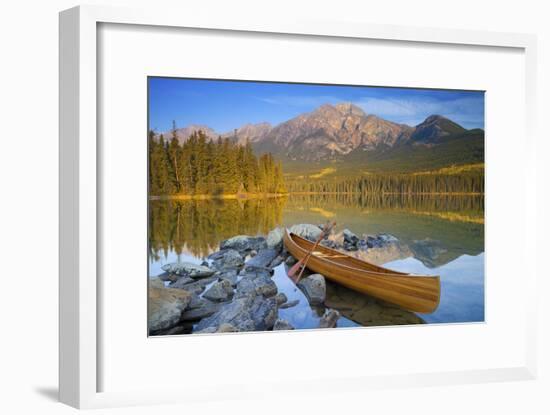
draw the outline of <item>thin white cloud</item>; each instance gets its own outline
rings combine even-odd
[[[482,97],[460,97],[453,100],[438,100],[430,97],[406,98],[380,98],[368,96],[351,101],[362,109],[368,114],[372,114],[388,120],[413,126],[419,124],[429,116],[435,114],[442,115],[468,128],[483,127],[484,121],[484,105]],[[261,101],[272,105],[281,106],[312,109],[325,104],[335,104],[345,100],[332,96],[298,96],[280,95],[276,96],[257,98]]]
[[[372,114],[398,122],[410,124],[417,124],[421,122],[430,115],[437,114],[442,115],[466,126],[478,126],[483,125],[484,115],[483,99],[476,97],[463,97],[452,100],[443,101],[429,98],[407,99],[385,99],[366,97],[354,102],[367,113]]]

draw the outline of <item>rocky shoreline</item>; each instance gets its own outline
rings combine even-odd
[[[196,333],[212,333],[281,330],[294,330],[292,324],[279,316],[279,310],[290,309],[298,304],[297,300],[289,301],[284,293],[279,291],[273,279],[274,268],[284,263],[289,267],[297,261],[283,248],[283,228],[275,228],[265,238],[241,235],[222,241],[218,251],[214,252],[200,265],[188,262],[179,262],[167,264],[162,267],[164,273],[150,279],[148,316],[150,335],[166,335]],[[372,252],[399,248],[399,240],[392,235],[384,234],[358,236],[347,229],[342,232],[325,237],[320,244],[349,253],[368,255]],[[321,274],[307,274],[297,285],[312,307],[326,307],[319,321],[319,328],[337,327],[341,312],[329,307],[330,303],[327,299],[327,283]],[[291,231],[307,239],[316,240],[321,234],[321,225],[300,224],[290,227]],[[404,318],[404,323],[419,323],[413,318]]]

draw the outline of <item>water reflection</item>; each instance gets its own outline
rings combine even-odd
[[[180,201],[170,200],[151,200],[149,204],[149,240],[150,258],[158,260],[161,255],[167,255],[171,250],[178,254],[189,253],[198,257],[206,256],[217,248],[220,241],[241,234],[255,235],[260,234],[265,234],[282,222],[283,207],[286,202],[286,198],[267,198],[265,199],[237,200],[184,200]]]
[[[149,240],[150,258],[156,260],[172,251],[178,254],[187,253],[197,257],[204,257],[216,249],[220,241],[239,234],[264,235],[276,226],[289,226],[296,223],[324,223],[328,217],[337,221],[337,231],[347,227],[359,235],[363,233],[391,233],[401,240],[404,251],[399,259],[412,256],[418,259],[427,267],[434,268],[450,262],[464,254],[475,256],[483,251],[484,230],[483,221],[483,196],[411,196],[387,195],[368,198],[359,194],[343,194],[325,195],[293,195],[288,197],[244,200],[150,200]]]
[[[463,322],[484,322],[484,253],[474,256],[464,255],[436,269],[437,273],[441,276],[441,296],[440,305],[436,311],[428,315],[422,315],[426,322],[434,323]],[[421,274],[435,271],[429,269],[419,261],[413,258],[406,259],[391,262],[385,265],[395,270]]]
[[[484,203],[482,196],[379,196],[370,198],[363,195],[341,194],[336,195],[294,195],[282,198],[239,200],[151,200],[149,206],[149,276],[160,275],[162,264],[179,260],[200,263],[203,258],[218,249],[220,241],[239,234],[264,235],[276,226],[288,226],[298,223],[323,223],[329,218],[337,221],[339,231],[347,227],[359,235],[366,233],[372,234],[384,232],[395,235],[400,241],[399,247],[364,259],[386,264],[389,268],[419,274],[441,275],[442,289],[440,306],[433,314],[418,315],[327,281],[327,293],[326,306],[341,311],[338,327],[370,326],[443,322],[484,321]],[[276,268],[273,278],[280,292],[284,292],[289,301],[298,300],[297,306],[279,310],[279,316],[297,328],[316,328],[326,308],[310,306],[305,296],[286,275],[286,269],[284,263]]]

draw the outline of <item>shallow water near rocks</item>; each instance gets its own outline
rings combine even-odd
[[[274,268],[273,279],[280,293],[284,293],[289,301],[298,300],[298,305],[285,309],[279,309],[279,318],[286,320],[297,329],[317,328],[326,308],[337,309],[341,314],[336,327],[379,326],[401,324],[473,322],[484,321],[484,229],[483,200],[482,196],[444,197],[422,197],[362,199],[309,195],[275,199],[246,200],[150,201],[149,246],[149,277],[162,274],[161,266],[170,262],[187,261],[199,264],[211,253],[218,250],[220,241],[240,234],[264,236],[273,228],[301,223],[322,224],[328,219],[338,221],[337,230],[349,229],[358,235],[387,233],[398,237],[401,249],[378,252],[373,261],[395,270],[419,274],[440,275],[442,286],[440,307],[432,314],[415,314],[352,291],[327,281],[327,298],[323,307],[311,306],[303,292],[286,275],[288,267],[284,263]]]

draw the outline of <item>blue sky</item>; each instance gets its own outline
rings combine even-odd
[[[445,116],[467,128],[484,128],[484,92],[373,87],[362,87],[253,82],[201,80],[150,77],[149,82],[149,127],[160,132],[169,130],[174,119],[178,128],[191,124],[207,125],[221,134],[248,123],[268,122],[274,125],[294,117],[302,113],[311,111],[324,103],[335,104],[341,102],[351,102],[362,108],[368,114],[374,114],[388,120],[413,126],[419,124],[429,115],[436,114]]]

